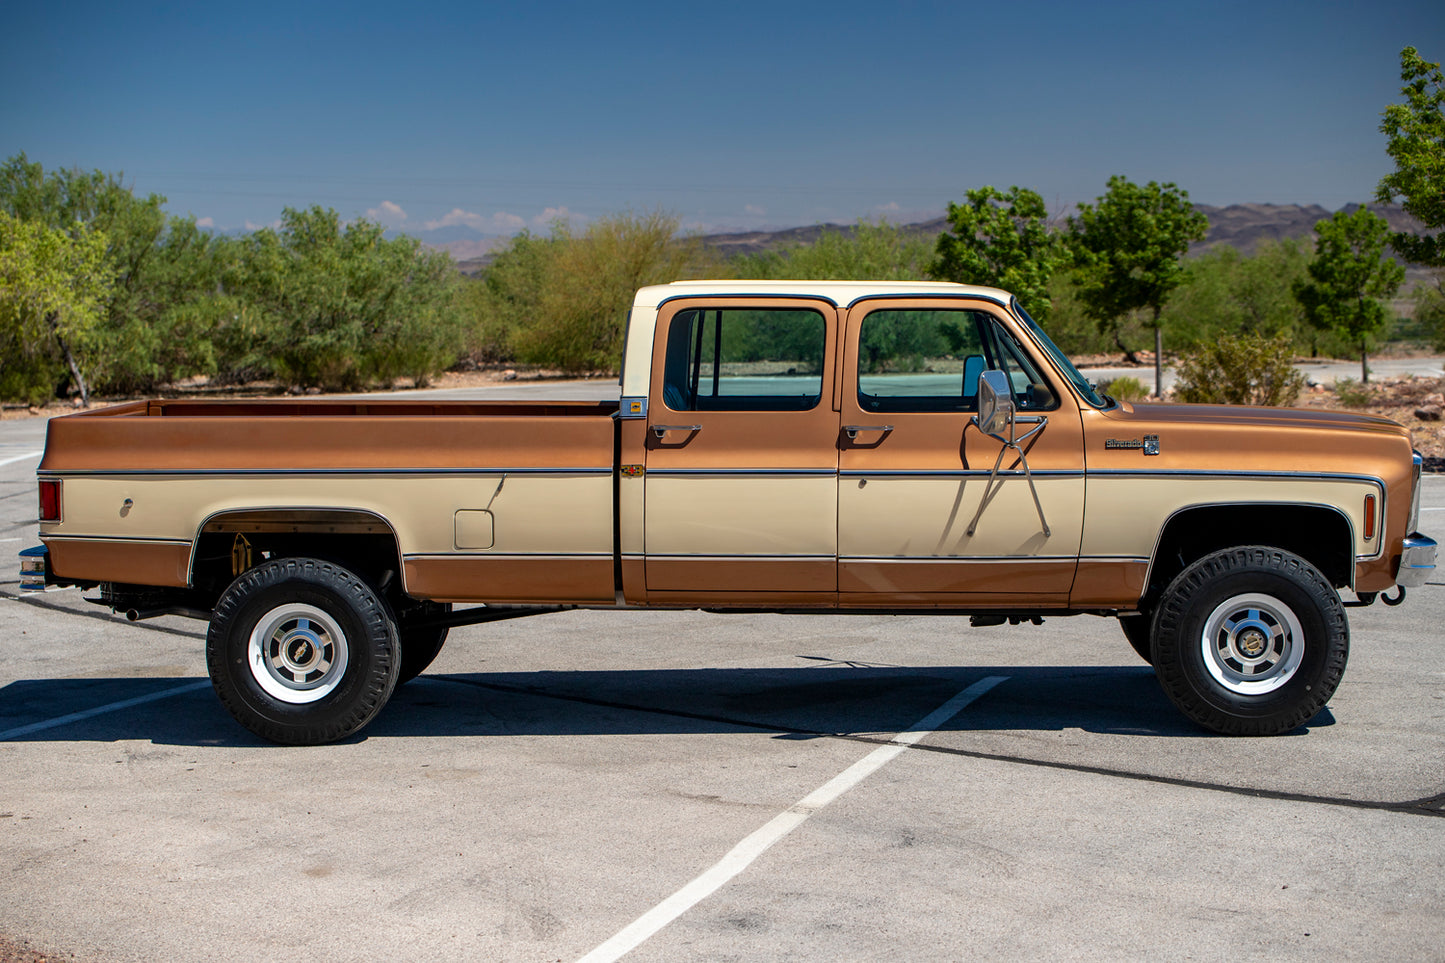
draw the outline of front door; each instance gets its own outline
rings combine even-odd
[[[832,402],[839,313],[831,302],[808,299],[732,298],[686,299],[666,303],[660,310],[654,349],[644,485],[645,578],[649,597],[671,603],[830,606],[836,603],[838,416]]]
[[[901,300],[862,301],[847,310],[841,408],[839,496],[839,593],[842,606],[1030,607],[1066,604],[1080,547],[1084,491],[1082,428],[1078,406],[1062,377],[1033,352],[1003,308],[987,301]],[[1018,435],[1043,424],[1021,447],[1032,474],[1032,489],[1017,450],[1008,449],[990,486],[991,472],[1004,445],[969,421],[977,411],[977,375],[987,367],[1005,371],[1021,416]]]

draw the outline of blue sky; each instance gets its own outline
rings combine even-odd
[[[47,166],[123,171],[138,192],[164,194],[168,210],[225,229],[273,223],[284,206],[320,204],[436,239],[542,228],[559,213],[584,221],[618,211],[666,208],[695,230],[735,230],[881,217],[907,221],[938,214],[969,187],[1018,184],[1038,190],[1056,211],[1099,195],[1111,174],[1178,183],[1199,203],[1318,203],[1332,209],[1368,198],[1390,164],[1377,128],[1382,107],[1399,99],[1398,51],[1410,43],[1429,60],[1445,60],[1445,3],[1230,2],[812,3],[353,3],[131,4],[47,2],[5,4],[0,41],[0,157],[23,152]]]

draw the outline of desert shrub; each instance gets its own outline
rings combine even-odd
[[[1239,336],[1225,336],[1186,353],[1181,358],[1176,394],[1178,400],[1191,403],[1240,404],[1276,406],[1293,404],[1305,384],[1305,376],[1293,368],[1293,353],[1290,338],[1282,334],[1271,338],[1248,334]]]
[[[1372,399],[1374,393],[1370,386],[1351,378],[1339,378],[1334,382],[1333,390],[1339,403],[1348,408],[1366,408]]]
[[[1123,376],[1110,381],[1102,383],[1098,386],[1100,391],[1109,395],[1118,400],[1125,401],[1141,400],[1149,396],[1150,391],[1140,380],[1132,376]]]
[[[849,230],[825,229],[812,244],[797,244],[782,249],[735,256],[727,266],[735,277],[750,279],[883,280],[921,280],[928,277],[928,265],[933,255],[934,238],[914,234],[897,225],[881,220],[875,223],[863,221]]]
[[[678,219],[661,212],[603,217],[578,234],[566,223],[555,224],[548,238],[522,233],[489,266],[481,291],[472,290],[468,296],[474,356],[507,359],[575,372],[617,370],[621,359],[624,319],[638,287],[717,273],[695,239],[677,238]]]
[[[343,224],[336,211],[314,207],[304,211],[285,209],[279,229],[264,228],[243,239],[226,279],[226,291],[236,299],[219,318],[215,338],[223,350],[217,366],[221,372],[271,373],[293,385],[348,390],[406,375],[420,386],[433,374],[453,364],[462,353],[465,321],[455,305],[456,277],[448,255],[424,250],[414,238],[384,239],[382,226],[362,219]]]
[[[1435,271],[1433,282],[1420,284],[1414,291],[1414,318],[1423,339],[1428,339],[1436,349],[1445,350],[1445,270]]]

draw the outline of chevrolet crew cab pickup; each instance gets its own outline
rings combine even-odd
[[[52,419],[39,472],[41,547],[26,551],[22,566],[31,588],[78,584],[133,620],[170,612],[208,620],[208,672],[221,701],[242,725],[276,743],[319,744],[356,732],[437,655],[450,627],[571,608],[968,615],[979,625],[1088,613],[1115,617],[1180,711],[1209,730],[1270,735],[1301,726],[1326,704],[1343,676],[1350,641],[1345,607],[1423,583],[1435,566],[1436,543],[1416,532],[1421,464],[1404,428],[1386,419],[1328,412],[1118,402],[1095,391],[1008,292],[946,283],[695,281],[642,288],[629,315],[619,402],[330,400],[138,402]]]

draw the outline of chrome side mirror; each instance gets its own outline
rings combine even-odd
[[[981,373],[978,382],[978,411],[977,422],[981,431],[986,434],[995,435],[1002,433],[1011,423],[1015,415],[1015,407],[1006,373],[997,369],[990,369]]]

